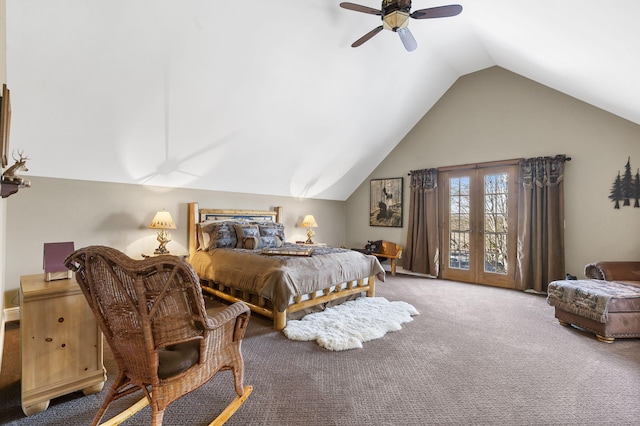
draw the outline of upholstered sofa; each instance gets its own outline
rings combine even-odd
[[[604,261],[586,265],[585,270],[585,274],[587,278],[600,280],[624,282],[625,283],[640,286],[640,261]]]
[[[599,341],[611,343],[617,338],[640,338],[640,262],[620,261],[605,261],[586,265],[585,270],[586,280],[567,280],[555,281],[549,284],[548,297],[549,304],[555,307],[555,316],[562,325],[569,326],[573,325],[594,333]],[[568,300],[570,295],[577,295],[582,298],[577,302]],[[599,312],[593,312],[597,308]]]

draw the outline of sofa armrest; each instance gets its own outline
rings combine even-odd
[[[640,281],[640,261],[604,261],[600,262],[592,263],[585,266],[585,274],[587,278],[611,281]]]

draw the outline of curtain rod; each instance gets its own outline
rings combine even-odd
[[[475,169],[479,168],[478,165],[487,165],[484,167],[489,167],[496,166],[500,164],[520,162],[523,159],[513,159],[511,160],[505,160],[493,162],[489,162],[481,163],[474,164],[473,167],[468,167]],[[468,165],[451,166],[447,166],[440,168],[435,168],[439,170],[442,169],[460,168],[464,168],[465,166],[473,166],[468,164]],[[567,155],[564,159],[565,162],[573,160]],[[411,177],[411,171],[406,175]],[[546,157],[549,158],[555,158],[553,157]],[[539,157],[542,158],[544,157]]]

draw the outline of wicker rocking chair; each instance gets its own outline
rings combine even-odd
[[[110,247],[92,246],[75,251],[64,261],[68,268],[76,272],[76,278],[95,316],[119,366],[119,372],[108,394],[93,420],[93,426],[99,423],[111,402],[139,390],[143,391],[145,397],[137,404],[138,408],[125,410],[113,424],[118,424],[149,403],[151,407],[153,425],[161,425],[165,409],[174,401],[203,385],[219,371],[232,369],[237,396],[212,424],[226,421],[240,406],[252,391],[251,386],[243,386],[244,365],[241,350],[241,343],[251,313],[245,303],[236,303],[212,317],[207,315],[197,275],[186,261],[174,256],[165,255],[137,261]]]

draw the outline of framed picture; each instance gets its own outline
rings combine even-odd
[[[403,177],[398,178],[380,179],[372,179],[370,182],[370,226],[399,227],[403,227]]]
[[[2,98],[0,102],[0,150],[1,160],[0,158],[1,167],[4,168],[8,165],[9,139],[11,118],[11,113],[10,92],[5,84],[2,85]]]

